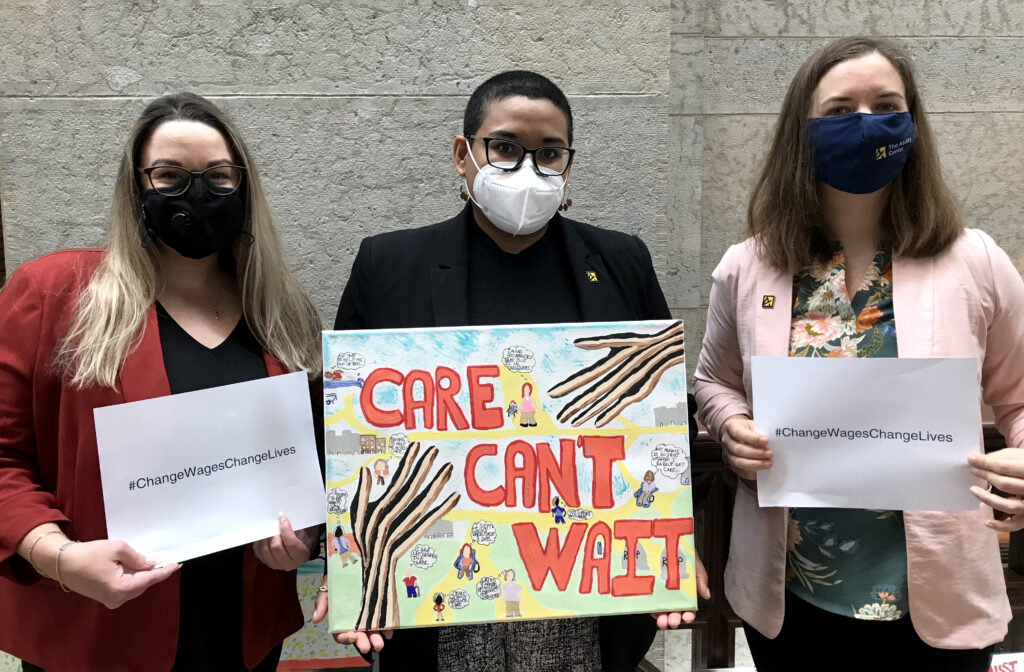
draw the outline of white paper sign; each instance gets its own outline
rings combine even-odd
[[[1024,654],[1020,653],[1010,653],[1006,654],[997,654],[993,656],[988,672],[1024,672]]]
[[[976,359],[828,358],[752,357],[753,416],[756,429],[768,435],[773,457],[773,468],[757,473],[760,506],[820,507],[907,510],[967,511],[977,508],[980,503],[968,491],[977,481],[966,462],[967,454],[981,451],[980,402]]]
[[[286,514],[294,530],[325,523],[325,493],[316,450],[307,377],[303,371],[236,384],[96,409],[94,414],[109,539],[123,539],[139,552],[162,563],[178,562],[279,534],[278,512]]]

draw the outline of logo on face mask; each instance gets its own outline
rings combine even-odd
[[[477,172],[469,197],[481,210],[491,223],[500,229],[513,235],[528,235],[540,230],[555,214],[562,200],[564,191],[564,179],[560,176],[540,176],[525,158],[519,168],[513,171],[505,171],[487,163],[482,167],[475,161],[471,148],[466,148]]]

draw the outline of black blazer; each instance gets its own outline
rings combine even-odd
[[[469,204],[458,216],[435,225],[375,235],[362,241],[342,296],[334,325],[335,330],[469,325],[468,299],[469,226],[475,226]],[[653,268],[649,251],[638,237],[570,220],[556,214],[552,222],[561,232],[578,294],[583,321],[613,321],[670,319],[670,313]],[[657,624],[648,614],[600,617],[600,641],[603,672],[634,672],[653,641]],[[437,637],[436,628],[398,630],[380,654],[381,671],[436,670]]]

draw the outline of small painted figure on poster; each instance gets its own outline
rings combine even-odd
[[[339,555],[339,559],[342,567],[352,564],[355,564],[359,561],[351,551],[351,542],[339,524],[334,531],[334,541],[335,549]]]
[[[502,572],[502,577],[504,581],[502,585],[502,593],[506,609],[506,618],[513,618],[522,617],[521,608],[521,599],[522,585],[515,581],[515,572],[511,569],[507,569]]]
[[[373,470],[375,477],[375,481],[377,485],[385,485],[385,477],[389,475],[389,469],[387,459],[376,459],[373,465]]]
[[[654,500],[654,494],[659,490],[654,483],[655,477],[654,471],[648,470],[645,474],[642,482],[639,488],[632,494],[635,498],[637,507],[649,508]]]
[[[553,516],[555,524],[565,524],[566,522],[565,518],[566,510],[561,504],[560,498],[556,496],[552,500],[552,507],[551,512]]]
[[[536,427],[535,414],[536,410],[533,404],[531,397],[533,386],[528,382],[523,384],[521,392],[522,396],[521,402],[519,407],[520,413],[520,426],[525,427]]]
[[[466,578],[471,581],[474,579],[474,573],[480,571],[480,565],[476,558],[476,552],[470,543],[465,543],[462,547],[459,555],[454,562],[454,566],[458,571],[457,579]]]
[[[444,601],[444,593],[435,593],[433,600],[434,605],[432,609],[436,612],[435,622],[444,622],[445,620],[443,613],[445,608]]]
[[[408,567],[403,580],[407,591],[407,597],[412,598],[419,597],[419,591],[418,580],[412,567]]]

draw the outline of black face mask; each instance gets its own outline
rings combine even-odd
[[[240,189],[228,195],[221,196],[210,193],[201,178],[194,178],[187,192],[176,196],[166,196],[154,190],[145,190],[141,193],[143,222],[149,235],[162,241],[183,256],[195,259],[204,258],[219,251],[232,242],[242,231],[245,208],[242,195],[244,190]]]

